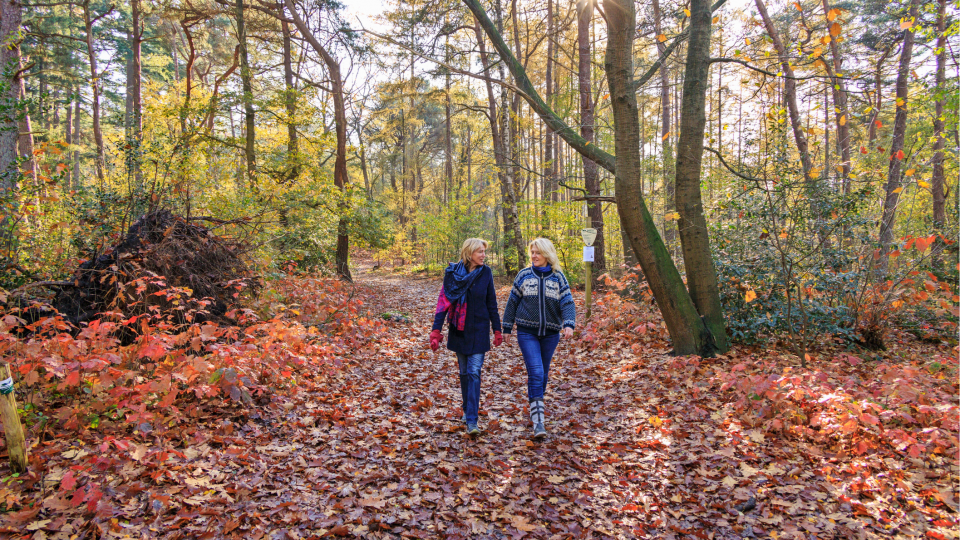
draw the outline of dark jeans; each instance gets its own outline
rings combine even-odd
[[[459,367],[459,377],[463,402],[463,411],[466,423],[471,424],[477,423],[478,418],[481,378],[481,371],[484,360],[485,353],[466,355],[457,352],[457,356]]]
[[[526,367],[528,379],[528,401],[543,400],[547,384],[550,364],[560,338],[559,333],[542,336],[527,332],[517,327],[517,343],[521,350]]]

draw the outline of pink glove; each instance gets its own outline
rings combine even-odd
[[[503,342],[503,337],[501,332],[499,331],[495,331],[494,334],[494,345],[495,347],[499,347]]]
[[[443,337],[440,330],[433,330],[430,334],[430,347],[434,352],[438,350],[441,341]]]

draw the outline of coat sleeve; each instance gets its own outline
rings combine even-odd
[[[435,315],[432,330],[442,330],[443,325],[445,321],[447,315],[447,311],[441,309],[441,297],[444,293],[443,294],[443,289],[442,287],[438,297],[438,303],[437,307],[435,311]]]
[[[563,277],[562,282],[562,289],[560,293],[560,301],[561,313],[563,320],[561,326],[575,329],[576,325],[576,309],[574,300],[568,283],[564,275]]]
[[[490,270],[490,280],[487,289],[486,304],[487,302],[487,310],[490,316],[491,325],[494,332],[502,332],[502,328],[498,306],[497,304],[496,291],[493,278],[492,270]]]
[[[510,334],[514,325],[517,307],[523,295],[522,291],[518,284],[519,274],[515,279],[505,309],[503,319],[503,333]]]

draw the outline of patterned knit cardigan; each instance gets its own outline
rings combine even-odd
[[[549,331],[558,332],[565,327],[575,328],[576,311],[574,302],[567,279],[562,272],[556,270],[542,277],[530,267],[520,271],[515,279],[503,316],[503,325],[504,333],[511,333],[514,324],[541,335]],[[544,294],[540,295],[541,288]]]

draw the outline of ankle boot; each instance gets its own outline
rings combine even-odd
[[[545,423],[545,406],[543,400],[530,401],[530,418],[533,425],[534,438],[541,438],[546,436]]]

